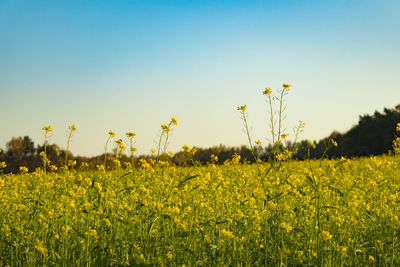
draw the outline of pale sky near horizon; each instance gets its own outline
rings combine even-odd
[[[267,86],[277,90],[283,82],[293,84],[287,99],[287,117],[285,124],[289,130],[300,120],[306,121],[306,127],[300,138],[316,140],[327,136],[334,130],[344,132],[357,123],[360,115],[391,108],[400,103],[400,87],[398,81],[400,70],[400,1],[393,0],[283,1],[155,1],[151,0],[81,1],[30,1],[0,0],[0,149],[14,136],[30,136],[37,144],[43,142],[42,126],[51,124],[55,130],[50,142],[65,148],[67,127],[74,122],[78,130],[74,133],[71,150],[74,154],[88,156],[102,153],[109,129],[125,140],[125,131],[136,131],[138,154],[147,154],[154,145],[162,123],[175,116],[179,123],[170,139],[170,150],[177,152],[183,144],[206,147],[221,144],[237,146],[247,144],[237,106],[247,104],[252,136],[265,142],[269,137],[267,107],[261,90]]]

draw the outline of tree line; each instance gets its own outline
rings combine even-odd
[[[338,143],[338,146],[332,148],[327,152],[326,156],[330,158],[335,157],[354,157],[385,154],[391,149],[394,137],[396,125],[400,120],[400,104],[395,107],[390,109],[386,108],[381,112],[376,111],[371,115],[363,115],[359,117],[358,124],[354,126],[345,133],[334,131],[329,136],[318,141],[314,141],[316,146],[315,149],[311,149],[309,154],[310,158],[322,158],[325,148],[331,138]],[[5,173],[17,173],[20,166],[25,166],[31,171],[43,166],[42,160],[40,154],[44,149],[43,145],[35,145],[29,136],[22,137],[13,137],[10,141],[6,143],[6,149],[1,149],[0,156],[0,162],[5,162],[7,166],[3,171]],[[219,145],[207,148],[195,147],[196,153],[187,153],[187,151],[181,151],[172,156],[166,155],[160,155],[161,159],[169,161],[174,164],[179,165],[192,164],[196,162],[202,164],[208,163],[213,155],[214,162],[220,164],[231,158],[235,155],[239,155],[242,160],[250,162],[255,162],[251,151],[247,146],[231,147],[223,145]],[[69,166],[75,168],[84,168],[93,169],[103,164],[105,154],[91,157],[74,156],[68,151]],[[65,164],[64,159],[67,152],[55,144],[47,145],[47,157],[53,165],[61,169]],[[306,139],[296,144],[289,143],[285,144],[294,148],[293,158],[301,160],[308,157],[309,145]],[[261,159],[265,161],[272,157],[274,152],[271,144],[260,149],[259,154]],[[142,155],[134,158],[133,162],[137,165],[141,158],[148,161],[156,161],[156,156],[152,155]],[[119,160],[123,166],[133,161],[123,153]],[[107,157],[109,164],[109,168],[114,168],[113,164],[115,157],[111,152]]]

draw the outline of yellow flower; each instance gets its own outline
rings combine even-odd
[[[103,219],[104,223],[108,226],[106,227],[111,227],[112,224],[111,223],[108,218],[105,218]]]
[[[36,242],[35,249],[36,249],[41,253],[42,253],[43,256],[46,256],[48,252],[47,248],[44,246],[42,241],[36,240]]]
[[[272,93],[270,87],[266,87],[264,91],[263,92],[264,95],[270,95]]]
[[[174,257],[172,253],[169,251],[166,256],[167,256],[168,259],[172,259]]]
[[[170,123],[176,126],[177,126],[178,123],[176,118],[174,116],[173,118],[172,116],[171,121]]]
[[[182,148],[183,150],[188,153],[191,151],[191,148],[185,144],[182,146]]]
[[[58,169],[58,167],[54,165],[50,165],[50,169],[53,171],[57,171]]]
[[[222,235],[229,238],[235,238],[235,235],[230,231],[223,229],[222,228],[221,233]]]
[[[315,149],[316,147],[315,143],[313,141],[307,140],[308,145],[312,148]]]
[[[147,168],[151,168],[151,166],[146,160],[142,158],[142,159],[139,160],[139,163],[141,167],[146,169]]]
[[[105,171],[104,165],[96,165],[96,168],[100,171]]]
[[[279,161],[283,161],[287,159],[286,158],[284,154],[278,154],[274,157]]]
[[[259,140],[258,140],[256,141],[255,142],[256,145],[261,145],[263,143]]]
[[[132,138],[136,136],[136,133],[134,132],[127,132],[126,134],[127,138]]]
[[[75,124],[73,124],[67,127],[72,131],[76,131],[76,129]]]
[[[369,261],[370,261],[374,262],[375,260],[375,258],[373,256],[369,255],[369,259],[368,257]]]
[[[246,111],[247,107],[247,105],[242,105],[244,106],[240,106],[236,109],[243,112]]]
[[[280,225],[287,233],[291,232],[293,229],[293,227],[287,223],[286,222],[282,222]]]
[[[174,155],[175,154],[171,151],[168,151],[168,153],[172,158]]]
[[[283,84],[283,88],[288,89],[291,87],[291,84]]]
[[[131,150],[131,152],[137,152],[138,149],[136,147],[132,147]]]
[[[114,133],[111,129],[108,134],[112,137],[115,137],[115,131]]]
[[[337,147],[337,145],[338,145],[336,141],[332,139],[329,140],[330,145],[335,146],[333,147]]]
[[[45,124],[42,129],[43,130],[47,132],[52,132],[53,130],[52,126],[50,125],[46,126]]]
[[[281,137],[282,139],[286,139],[289,135],[290,134],[282,134]]]
[[[328,231],[324,231],[324,229],[321,233],[323,239],[326,241],[330,240],[332,237],[332,236]]]
[[[156,149],[152,148],[150,149],[152,150],[150,150],[152,154],[155,154],[156,153]]]
[[[163,132],[168,133],[172,130],[171,129],[167,124],[162,124],[161,127]]]
[[[400,132],[400,123],[398,123],[397,126],[396,131]],[[1,152],[1,151],[0,150],[0,152]]]
[[[0,162],[0,169],[3,169],[7,167],[7,164],[4,162]]]
[[[19,169],[20,172],[23,173],[27,173],[29,171],[27,167],[25,166],[20,166]]]
[[[218,162],[218,156],[217,156],[213,154],[211,156],[211,161],[216,162]]]

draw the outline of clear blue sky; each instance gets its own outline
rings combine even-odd
[[[170,149],[176,151],[184,144],[206,147],[219,144],[232,145],[246,144],[246,139],[236,107],[247,103],[253,138],[264,140],[269,137],[266,106],[261,91],[267,86],[277,89],[284,83],[291,83],[292,87],[287,99],[287,127],[292,128],[299,119],[307,123],[302,139],[317,139],[327,136],[334,130],[344,131],[357,123],[359,115],[400,104],[400,86],[398,80],[400,69],[400,2],[396,0],[278,1],[156,1],[149,0],[80,1],[30,1],[0,0],[0,147],[4,148],[10,137],[29,135],[36,143],[42,143],[42,126],[50,124],[55,129],[51,141],[65,149],[67,125],[74,123],[78,126],[70,148],[74,154],[93,155],[101,153],[109,129],[114,130],[120,138],[127,131],[136,131],[139,153],[148,153],[158,135],[160,124],[175,116],[179,123],[171,138]]]

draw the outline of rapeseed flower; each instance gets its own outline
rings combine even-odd
[[[247,105],[242,105],[244,106],[240,106],[236,109],[243,112],[246,111],[247,107]]]
[[[327,231],[323,230],[321,233],[322,237],[325,241],[327,241],[331,239],[332,239],[332,235]]]
[[[53,130],[52,126],[50,125],[46,126],[45,124],[42,129],[43,130],[47,132],[52,132]]]
[[[161,125],[162,131],[166,133],[169,133],[171,130],[170,126],[168,126],[168,125],[164,123],[164,124]]]
[[[191,147],[186,145],[185,143],[182,147],[182,148],[185,152],[190,153],[191,151]]]
[[[176,126],[178,125],[177,119],[174,117],[172,117],[171,120],[170,124],[172,124]]]
[[[338,145],[336,141],[332,139],[330,139],[329,142],[329,144],[335,147],[337,147],[337,145]]]
[[[132,138],[136,136],[136,133],[134,132],[127,132],[126,135],[127,138]]]
[[[43,256],[47,256],[48,250],[44,245],[42,241],[36,240],[35,249],[37,249]]]
[[[20,172],[23,173],[27,173],[29,171],[27,167],[25,166],[20,166],[19,169]]]
[[[288,89],[291,87],[291,84],[283,84],[283,88]]]
[[[263,92],[264,95],[270,95],[272,92],[270,88],[271,87],[266,87],[264,91]]]
[[[309,140],[307,140],[307,142],[309,146],[310,147],[314,149],[316,148],[316,146],[314,142]]]
[[[211,161],[214,162],[218,162],[218,156],[217,156],[213,154],[211,156]]]

